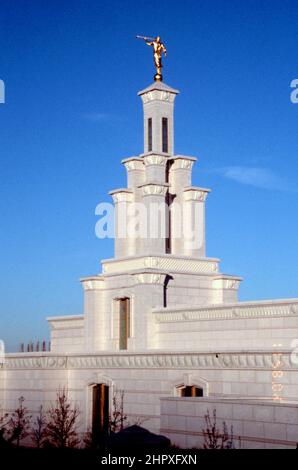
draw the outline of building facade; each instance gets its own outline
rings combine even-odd
[[[130,423],[140,422],[150,430],[166,434],[177,444],[187,448],[201,443],[203,424],[199,419],[191,424],[187,417],[202,416],[207,411],[218,407],[227,423],[237,421],[237,434],[245,447],[293,447],[298,439],[298,361],[293,340],[298,339],[298,299],[238,302],[238,293],[241,277],[221,273],[219,259],[206,257],[205,242],[205,203],[210,190],[192,185],[192,170],[196,158],[174,154],[174,104],[178,91],[159,81],[140,92],[144,114],[144,153],[123,160],[127,175],[127,187],[110,191],[115,207],[115,258],[102,261],[102,273],[81,279],[84,296],[83,315],[48,318],[51,334],[51,352],[41,352],[8,354],[0,373],[0,405],[8,412],[14,409],[19,396],[23,395],[33,414],[42,402],[46,406],[55,399],[57,389],[67,388],[72,400],[77,402],[81,411],[80,428],[83,433],[93,428],[96,420],[107,421],[95,411],[102,408],[107,415],[111,409],[113,394],[118,390],[124,390],[124,409]],[[241,415],[241,410],[246,410],[250,403],[249,416]],[[262,411],[266,408],[279,411],[266,411],[262,422]],[[232,410],[225,417],[223,408]]]

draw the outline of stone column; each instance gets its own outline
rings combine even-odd
[[[131,235],[129,229],[129,217],[130,207],[134,200],[134,194],[132,190],[128,189],[120,189],[109,192],[111,193],[108,193],[112,196],[115,207],[114,221],[115,227],[115,235],[114,242],[115,258],[120,258],[129,256],[133,256],[135,253],[135,239]]]
[[[127,172],[127,183],[128,189],[132,190],[134,195],[133,197],[134,201],[134,205],[130,205],[131,211],[129,219],[133,225],[132,217],[137,217],[139,210],[142,210],[138,207],[142,200],[142,192],[140,186],[145,183],[146,177],[144,160],[139,157],[133,157],[122,160]],[[134,243],[134,247],[131,247],[130,252],[134,254],[140,253],[141,245],[141,241],[138,235],[137,230],[137,226],[134,235],[132,243]]]
[[[234,276],[221,274],[214,277],[212,282],[213,296],[212,302],[215,304],[236,303],[238,302],[238,290],[240,286],[240,282],[244,279],[238,276]]]
[[[131,157],[126,159],[122,160],[127,172],[127,185],[128,189],[132,189],[134,190],[140,186],[141,185],[145,183],[145,168],[143,159],[139,157]]]
[[[82,278],[81,281],[84,292],[84,328],[85,348],[86,352],[93,352],[97,350],[104,350],[106,347],[106,342],[109,337],[109,328],[108,320],[109,316],[105,309],[105,280],[103,276],[90,277]]]
[[[205,236],[205,204],[206,198],[210,190],[205,188],[189,187],[183,191],[184,200],[183,201],[183,231],[182,255],[193,257],[206,257]]]
[[[167,231],[168,223],[168,207],[166,203],[166,195],[168,188],[168,184],[161,184],[147,183],[141,187],[142,191],[142,201],[144,205],[144,214],[142,230],[141,253],[145,255],[152,254],[165,254],[166,250],[166,239],[168,235]]]
[[[166,167],[167,159],[165,156],[156,154],[148,154],[143,156],[145,167],[146,183],[158,183],[165,184],[166,180]]]
[[[135,302],[135,310],[137,314],[135,317],[135,331],[134,350],[141,350],[156,348],[156,341],[155,322],[152,313],[152,308],[163,307],[164,295],[164,286],[167,273],[160,273],[162,272],[148,270],[133,275],[134,282]]]
[[[184,189],[191,186],[193,164],[197,160],[192,157],[188,157],[179,155],[170,159],[169,180],[169,185],[170,221],[170,245],[169,249],[170,253],[180,255],[184,253],[183,222],[184,224],[183,217]]]

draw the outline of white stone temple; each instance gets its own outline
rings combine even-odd
[[[223,419],[233,427],[235,435],[243,448],[297,447],[298,437],[298,299],[238,302],[238,291],[241,277],[220,272],[220,259],[205,257],[205,204],[209,190],[192,184],[192,170],[197,158],[174,154],[174,104],[178,91],[158,81],[139,92],[144,110],[144,153],[123,160],[127,175],[127,187],[110,191],[115,207],[115,258],[102,261],[102,270],[100,274],[81,279],[84,295],[84,310],[81,316],[48,317],[51,333],[51,351],[7,354],[0,372],[0,404],[5,411],[14,410],[19,396],[25,396],[27,407],[34,413],[42,402],[46,408],[55,398],[57,389],[67,388],[71,398],[81,407],[80,425],[82,433],[97,426],[105,426],[115,390],[124,390],[124,409],[130,423],[141,422],[144,427],[167,436],[176,444],[184,448],[202,445],[202,429],[206,412],[216,409],[219,427]],[[135,208],[141,207],[142,216],[136,230],[129,228]]]

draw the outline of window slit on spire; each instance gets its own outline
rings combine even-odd
[[[151,152],[152,150],[152,118],[149,118],[148,121],[148,152]]]
[[[168,119],[164,117],[162,119],[162,152],[164,153],[168,153]]]

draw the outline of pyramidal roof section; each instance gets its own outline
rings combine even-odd
[[[139,92],[138,93],[139,96],[148,92],[155,90],[166,91],[171,93],[178,94],[180,93],[179,90],[172,88],[164,83],[159,81],[155,81],[149,86],[143,90],[142,90]]]

